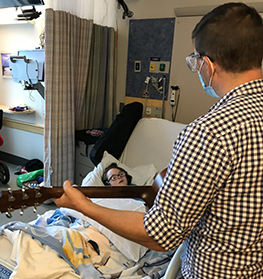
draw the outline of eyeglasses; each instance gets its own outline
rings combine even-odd
[[[200,53],[196,54],[193,53],[191,54],[190,55],[186,57],[186,61],[187,65],[192,72],[196,72],[198,71],[197,66],[197,58],[200,58],[204,56],[203,54],[198,54]]]
[[[197,69],[197,59],[199,58],[203,58],[205,55],[212,63],[214,60],[212,58],[204,53],[200,53],[196,54],[192,53],[186,57],[186,61],[187,65],[192,72],[196,72],[201,69]]]
[[[120,178],[126,176],[126,173],[124,171],[120,171],[118,174],[114,174],[110,177],[108,181],[115,181]]]

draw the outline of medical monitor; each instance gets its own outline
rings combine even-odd
[[[44,82],[44,74],[45,56],[45,50],[43,49],[35,49],[31,50],[19,50],[18,52],[18,56],[24,56],[28,59],[32,59],[37,61],[38,67],[38,80],[42,82]]]

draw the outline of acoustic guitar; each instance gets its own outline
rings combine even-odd
[[[34,212],[36,212],[37,205],[38,206],[47,200],[53,198],[59,198],[63,193],[63,187],[38,187],[26,189],[24,187],[20,190],[13,190],[2,191],[0,194],[0,212],[6,212],[6,217],[11,218],[12,216],[11,212],[17,209],[21,208],[21,214],[27,207],[34,206]],[[167,168],[160,173],[156,177],[152,186],[85,186],[80,187],[77,189],[90,198],[136,198],[144,200],[146,204],[149,208],[153,205],[156,195],[162,183],[167,170]]]

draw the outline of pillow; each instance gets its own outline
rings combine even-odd
[[[154,181],[156,175],[158,171],[156,167],[152,164],[146,165],[142,165],[131,168],[122,163],[106,151],[104,151],[103,157],[101,163],[100,163],[94,168],[92,172],[88,173],[88,175],[84,178],[82,182],[82,186],[104,186],[104,185],[101,178],[103,173],[104,169],[112,163],[114,162],[120,167],[126,170],[132,177],[132,183],[138,185],[138,186],[147,185],[152,185]]]
[[[133,261],[138,262],[141,257],[145,254],[148,248],[127,239],[123,237],[118,235],[100,224],[92,219],[86,217],[88,222],[98,230],[109,239],[122,254],[128,259]],[[114,209],[123,210],[146,212],[146,208],[145,207],[144,202],[138,200],[130,199],[92,199],[92,201],[102,206]]]

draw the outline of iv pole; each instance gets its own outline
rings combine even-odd
[[[165,74],[163,77],[163,88],[162,92],[163,90],[162,103],[162,119],[164,119],[164,114],[165,106],[164,108],[165,100],[165,93],[166,79]]]

